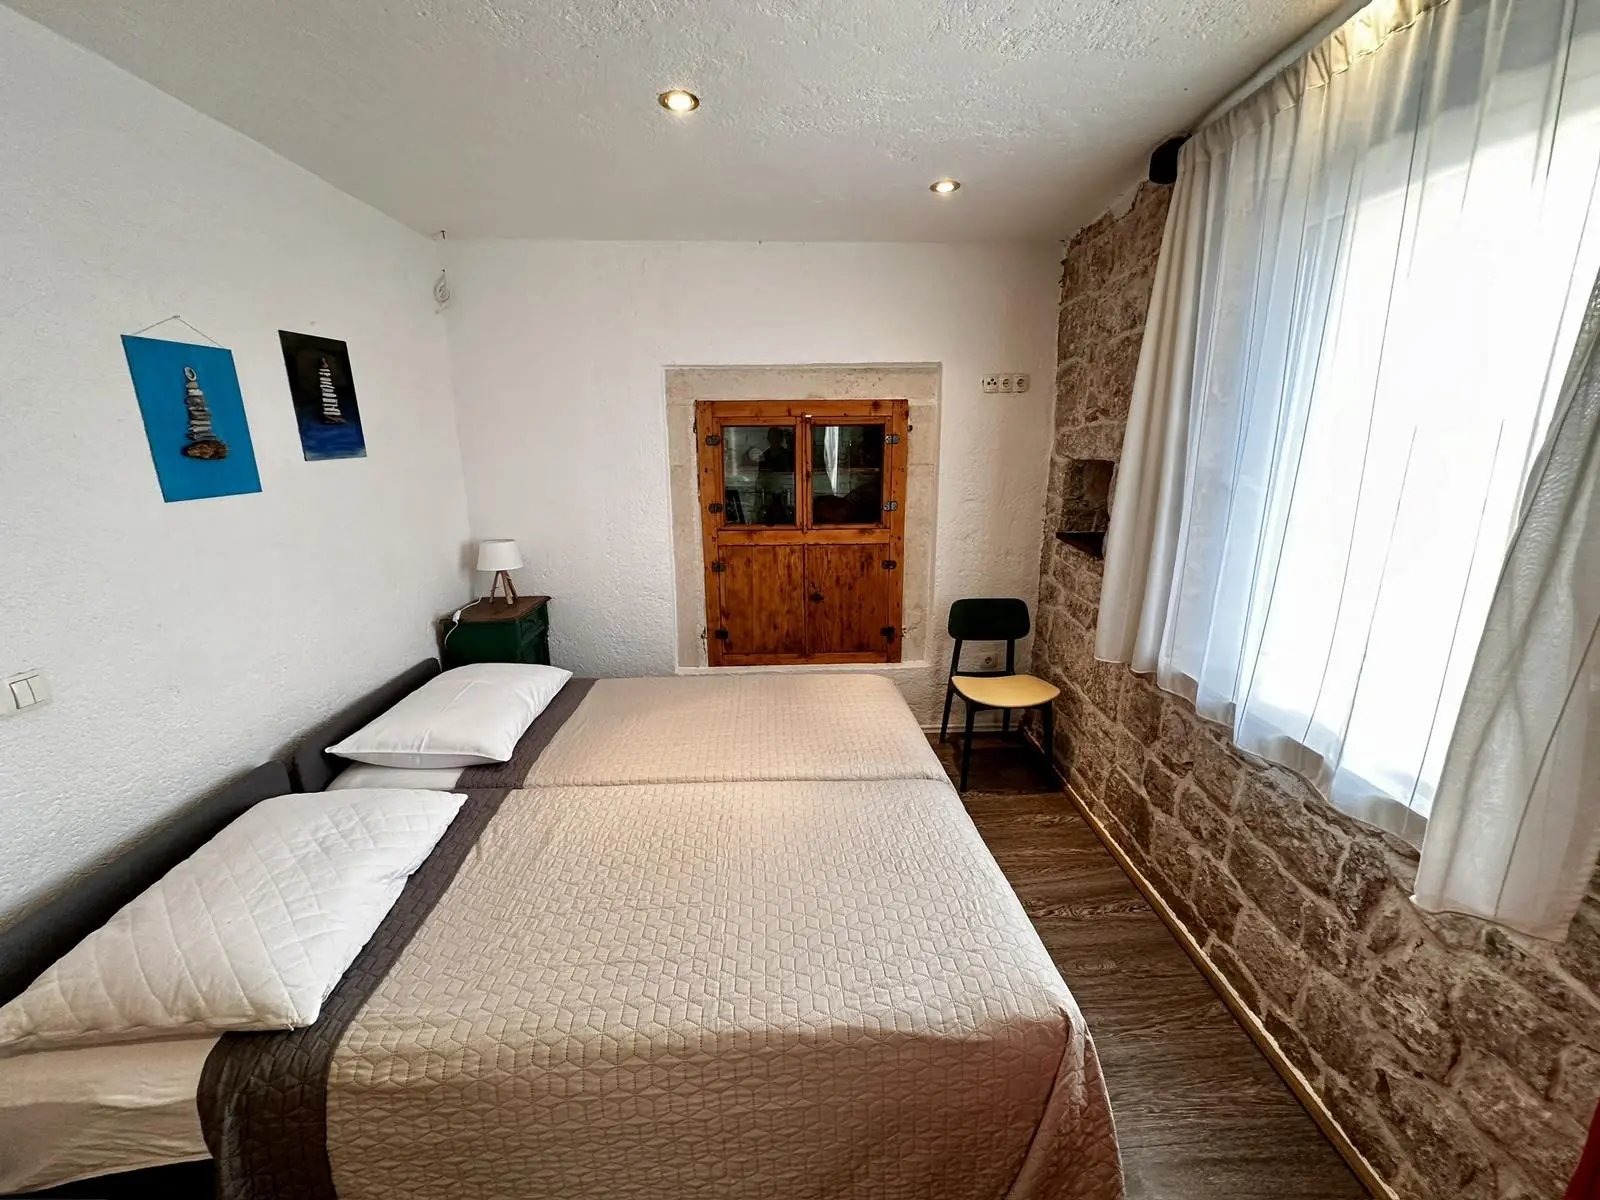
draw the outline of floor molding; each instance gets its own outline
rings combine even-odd
[[[1238,1023],[1242,1026],[1364,1186],[1376,1200],[1399,1200],[1351,1141],[1299,1070],[1290,1062],[1243,999],[1211,961],[1186,926],[1070,784],[1063,791],[1104,846],[1122,868],[1224,1002]]]

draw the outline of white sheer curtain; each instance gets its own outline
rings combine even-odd
[[[1600,259],[1600,213],[1591,218],[1600,161],[1600,0],[1378,0],[1266,87],[1194,136],[1184,149],[1151,304],[1108,540],[1097,654],[1156,674],[1160,686],[1189,695],[1204,716],[1230,724],[1239,747],[1298,770],[1343,809],[1420,840],[1528,477],[1548,427]]]
[[[1587,888],[1600,845],[1600,287],[1597,283],[1548,441],[1536,469],[1523,519],[1508,554],[1470,678],[1424,842],[1414,899],[1426,909],[1458,911],[1491,918],[1541,937],[1562,937]]]

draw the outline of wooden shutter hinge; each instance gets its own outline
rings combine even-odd
[[[897,569],[898,564],[896,560],[890,559],[881,560],[883,569],[888,570],[893,570]]]
[[[710,434],[705,436],[704,441],[707,446],[716,446],[722,444],[722,439],[720,435],[716,434]]]
[[[719,574],[725,572],[726,568],[724,561],[717,560],[712,562],[711,567],[711,572]]]
[[[724,504],[714,502],[708,505],[708,511],[714,514],[724,512]]]
[[[881,631],[883,636],[890,641],[894,640],[896,635],[896,627],[891,625],[883,626]]]
[[[898,510],[899,506],[898,501],[890,500],[883,505],[883,511],[888,512],[893,512]]]
[[[725,641],[729,640],[729,631],[725,628],[719,628],[714,631],[713,636],[720,640]]]
[[[891,433],[886,435],[884,439],[886,445],[897,445],[901,443],[902,439],[900,435],[896,433]]]

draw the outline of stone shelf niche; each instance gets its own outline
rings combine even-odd
[[[1095,558],[1103,558],[1105,533],[1109,525],[1109,507],[1115,464],[1107,459],[1067,459],[1060,526],[1056,535],[1059,540]]]

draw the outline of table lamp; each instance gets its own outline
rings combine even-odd
[[[488,599],[489,604],[494,604],[496,593],[503,583],[505,593],[504,602],[508,606],[516,602],[518,597],[509,572],[524,566],[516,542],[512,539],[486,539],[479,542],[477,562],[477,570],[494,574]]]

